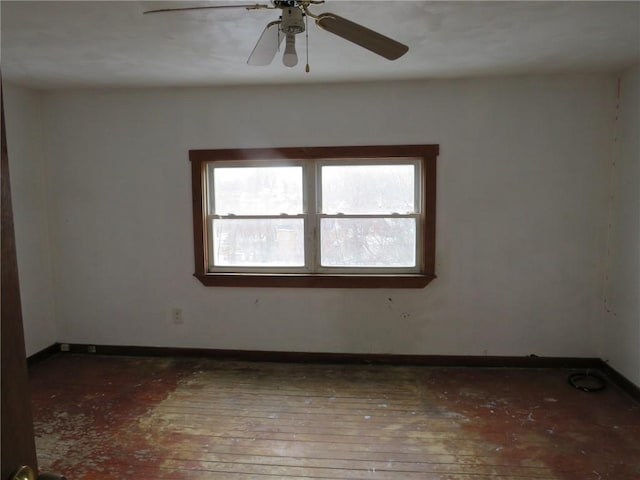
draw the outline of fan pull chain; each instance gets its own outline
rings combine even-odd
[[[310,72],[309,59],[309,45],[308,36],[308,15],[305,15],[306,26],[305,30],[305,34],[306,54],[307,60],[305,70],[306,74]]]

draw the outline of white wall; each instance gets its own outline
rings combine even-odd
[[[175,90],[76,91],[46,94],[43,104],[48,171],[48,190],[58,341],[83,343],[303,351],[427,354],[596,356],[595,340],[602,302],[602,255],[605,243],[607,169],[615,94],[614,76],[556,76],[373,84],[311,85]],[[422,290],[384,290],[207,288],[194,279],[189,149],[202,148],[387,144],[438,143],[441,147],[438,180],[437,280]],[[183,308],[184,325],[171,324],[170,308]]]
[[[12,186],[12,199],[24,329],[27,355],[31,355],[55,343],[57,335],[54,320],[52,279],[44,181],[45,171],[42,137],[41,98],[38,94],[26,89],[3,84],[10,174]]]
[[[621,77],[619,107],[614,135],[611,194],[611,206],[609,220],[609,239],[607,243],[607,261],[605,291],[605,315],[604,313],[602,356],[617,370],[639,386],[640,384],[640,66],[629,71]]]

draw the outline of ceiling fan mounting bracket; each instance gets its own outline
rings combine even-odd
[[[275,8],[282,8],[280,9],[289,8],[300,8],[304,9],[311,5],[316,5],[323,4],[325,0],[272,0],[271,4],[272,3]]]
[[[274,7],[283,9],[288,8],[298,8],[300,3],[299,1],[295,0],[275,0],[271,3],[273,3]]]

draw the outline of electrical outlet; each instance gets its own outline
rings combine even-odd
[[[183,322],[183,316],[182,309],[180,308],[173,308],[171,312],[172,320],[174,324],[182,324]]]
[[[60,344],[60,351],[63,352],[69,352],[70,350],[70,345],[67,343],[64,343]]]
[[[92,345],[89,345],[87,349],[88,349],[88,353],[96,353],[96,346]]]

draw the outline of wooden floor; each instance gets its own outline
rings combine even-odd
[[[38,456],[41,469],[65,474],[69,480],[240,479],[436,479],[459,480],[486,479],[593,479],[640,480],[640,406],[612,385],[603,392],[585,393],[572,388],[566,381],[569,371],[552,369],[530,370],[251,363],[205,359],[140,358],[61,354],[30,368]]]

